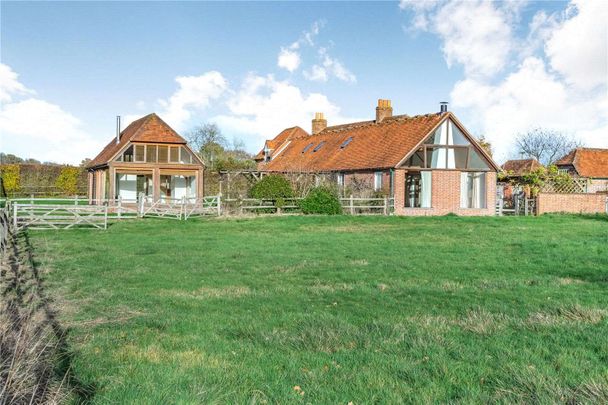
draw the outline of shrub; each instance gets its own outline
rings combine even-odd
[[[61,172],[56,180],[55,184],[57,188],[67,195],[75,195],[78,190],[78,182],[80,175],[81,169],[77,167],[66,166],[61,169]]]
[[[278,175],[269,175],[264,177],[252,187],[250,193],[253,198],[262,199],[267,199],[276,200],[276,206],[279,207],[285,204],[285,199],[289,198],[293,198],[293,191],[290,182],[282,176]]]
[[[2,185],[6,193],[14,193],[20,190],[20,166],[17,164],[10,164],[3,167],[0,172],[0,176],[2,180]]]
[[[300,206],[304,214],[320,214],[333,215],[342,213],[342,207],[336,193],[327,187],[317,187],[312,189],[304,199],[300,201]]]

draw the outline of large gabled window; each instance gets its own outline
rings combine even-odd
[[[482,170],[489,170],[489,166],[483,157],[479,153],[474,145],[469,142],[465,136],[455,124],[450,120],[446,120],[431,136],[426,139],[422,146],[411,155],[403,166],[414,168]]]

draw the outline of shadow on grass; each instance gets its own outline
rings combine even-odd
[[[7,323],[4,329],[6,333],[2,338],[3,355],[27,356],[23,353],[33,353],[28,357],[23,359],[28,365],[29,373],[20,377],[28,380],[16,381],[6,380],[14,385],[3,391],[3,396],[11,402],[10,397],[17,401],[23,398],[24,388],[31,384],[28,396],[36,403],[55,402],[53,387],[61,386],[63,391],[67,391],[75,402],[80,404],[89,403],[98,389],[95,384],[81,380],[74,372],[73,367],[74,353],[67,342],[68,331],[62,327],[57,318],[57,312],[53,307],[53,301],[46,292],[43,280],[33,253],[33,249],[26,230],[17,234],[10,234],[11,242],[1,275],[4,280],[1,291],[5,305],[2,317]],[[13,367],[3,362],[3,366]],[[5,402],[0,397],[0,403]]]
[[[60,377],[65,376],[70,390],[76,397],[77,403],[84,404],[89,403],[95,394],[97,387],[95,383],[82,381],[74,372],[72,366],[75,355],[67,342],[68,330],[62,327],[57,318],[57,311],[53,308],[51,299],[46,292],[38,267],[39,263],[34,259],[33,248],[30,242],[29,234],[25,231],[24,239],[29,262],[39,298],[48,323],[58,341],[58,352],[60,361],[56,366],[56,370]]]

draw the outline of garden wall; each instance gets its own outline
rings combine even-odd
[[[537,215],[560,212],[565,213],[606,213],[608,195],[604,194],[586,194],[582,193],[574,194],[546,193],[539,193],[537,197]]]

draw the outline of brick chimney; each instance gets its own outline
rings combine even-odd
[[[391,104],[391,100],[379,99],[378,104],[376,108],[376,123],[380,123],[381,122],[386,118],[392,117],[392,114],[393,110]]]
[[[312,122],[312,133],[313,135],[317,134],[323,130],[327,127],[327,121],[324,117],[324,113],[320,112],[315,113],[315,116]]]

